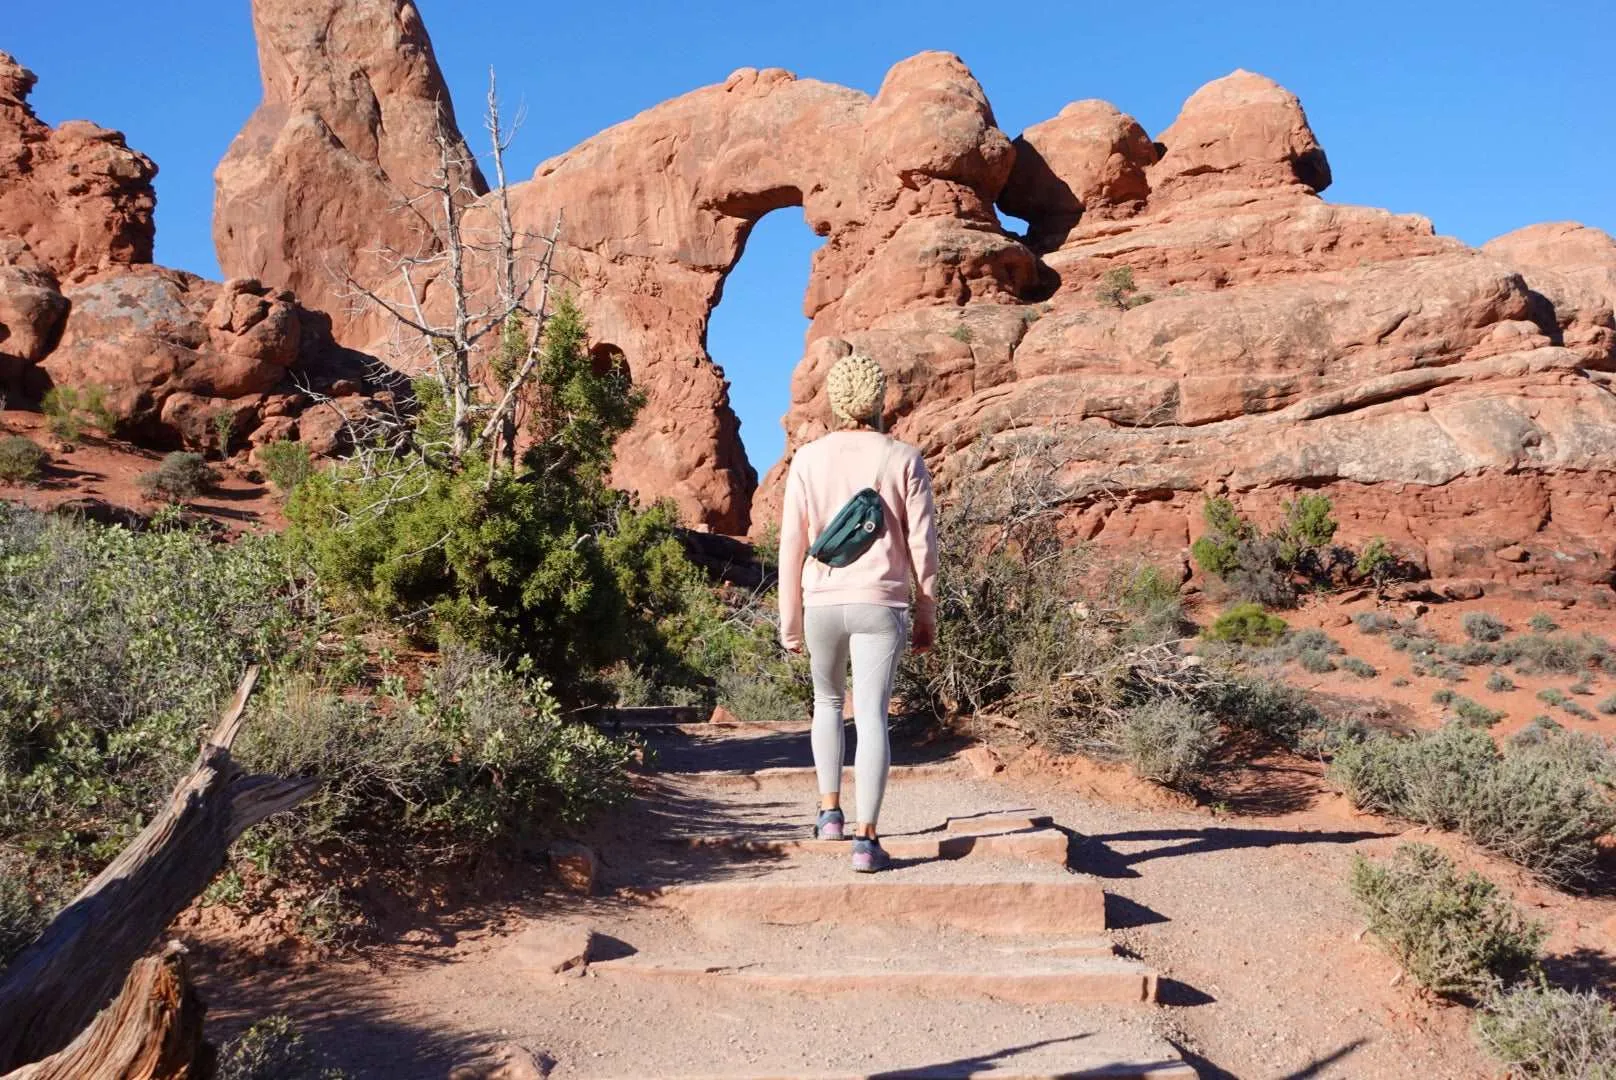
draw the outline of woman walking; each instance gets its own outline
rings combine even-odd
[[[808,652],[815,692],[811,742],[821,800],[815,836],[839,840],[848,836],[840,796],[844,743],[844,697],[850,659],[852,668],[854,717],[857,737],[854,770],[858,816],[851,857],[854,871],[871,872],[884,868],[890,859],[879,843],[877,824],[889,768],[888,711],[895,671],[907,641],[918,653],[930,649],[935,635],[937,548],[931,480],[918,449],[884,435],[881,428],[886,382],[879,364],[855,353],[839,360],[827,376],[827,395],[839,429],[797,450],[789,469],[780,533],[779,588],[781,644],[792,653]],[[910,579],[916,585],[911,624]]]

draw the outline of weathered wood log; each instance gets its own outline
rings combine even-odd
[[[203,1020],[205,1009],[189,980],[183,951],[176,946],[134,963],[120,993],[69,1046],[44,1060],[7,1073],[1,1080],[201,1080],[213,1072],[211,1055],[204,1059]]]
[[[289,780],[242,773],[229,755],[258,673],[256,666],[247,672],[213,734],[204,745],[196,769],[178,784],[166,807],[51,923],[38,940],[18,955],[0,975],[0,1075],[41,1060],[67,1047],[124,983],[125,977],[173,919],[203,891],[225,862],[230,844],[250,826],[307,798],[319,785],[318,779]]]

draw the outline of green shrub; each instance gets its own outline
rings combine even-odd
[[[1360,612],[1353,616],[1354,623],[1360,631],[1370,635],[1397,630],[1401,627],[1400,621],[1394,617],[1378,611]]]
[[[1456,692],[1450,689],[1440,689],[1432,693],[1432,699],[1433,703],[1444,705],[1448,705],[1452,703],[1457,696]]]
[[[1497,661],[1502,664],[1512,664],[1518,671],[1528,674],[1581,674],[1608,653],[1608,647],[1602,640],[1586,634],[1574,637],[1570,635],[1531,634],[1522,635],[1500,645],[1497,650]]]
[[[1597,708],[1600,713],[1607,715],[1616,715],[1616,693],[1608,696],[1598,703]]]
[[[239,757],[257,770],[282,775],[321,774],[323,788],[295,814],[296,829],[315,841],[354,839],[380,827],[391,833],[431,841],[429,850],[446,857],[498,837],[521,837],[581,823],[598,810],[625,798],[628,748],[587,725],[565,720],[546,682],[510,672],[494,658],[453,645],[426,671],[420,692],[375,703],[347,699],[294,675],[266,691],[242,737]]]
[[[1572,684],[1569,689],[1571,694],[1583,696],[1589,696],[1593,694],[1593,690],[1592,686],[1585,677]]]
[[[1203,504],[1202,513],[1208,531],[1191,546],[1192,557],[1200,568],[1207,573],[1222,578],[1239,567],[1238,548],[1240,543],[1253,538],[1257,535],[1254,527],[1239,515],[1231,501],[1222,497],[1212,497]]]
[[[290,539],[342,603],[385,619],[413,618],[418,638],[452,637],[494,654],[528,661],[567,693],[581,693],[599,671],[629,656],[665,674],[672,685],[699,680],[683,649],[705,624],[689,610],[693,599],[711,595],[704,576],[685,555],[671,503],[638,510],[605,483],[617,437],[630,426],[642,402],[619,364],[599,372],[587,349],[587,329],[576,306],[564,300],[546,323],[530,427],[533,440],[514,471],[472,454],[450,461],[441,450],[453,426],[439,388],[423,382],[415,397],[425,403],[409,442],[382,453],[361,447],[353,459],[305,478],[289,499]]]
[[[1477,1037],[1485,1049],[1504,1065],[1526,1077],[1542,1080],[1616,1080],[1616,1007],[1592,990],[1578,992],[1544,985],[1524,985],[1488,997],[1476,1020]]]
[[[1498,642],[1510,629],[1504,622],[1489,614],[1481,612],[1472,612],[1465,615],[1462,621],[1464,631],[1473,640],[1479,642]]]
[[[1582,720],[1591,721],[1595,719],[1594,714],[1589,710],[1578,702],[1568,700],[1562,703],[1562,709],[1568,713]]]
[[[31,483],[38,480],[49,461],[49,454],[25,436],[15,435],[0,439],[0,481],[11,483]]]
[[[1485,727],[1491,727],[1504,719],[1507,713],[1501,710],[1493,710],[1466,696],[1454,694],[1450,704],[1454,713],[1467,722]]]
[[[258,456],[267,478],[283,494],[289,494],[313,473],[313,467],[308,447],[302,443],[288,440],[281,440],[266,444],[258,449]]]
[[[200,454],[183,451],[174,451],[165,456],[157,469],[144,474],[139,479],[138,483],[146,497],[175,499],[192,498],[212,488],[217,481],[217,475]]]
[[[1336,670],[1337,665],[1326,652],[1318,649],[1307,649],[1298,654],[1298,662],[1303,669],[1311,673],[1321,674]]]
[[[222,1048],[218,1054],[217,1080],[343,1080],[346,1074],[339,1070],[321,1066],[296,1025],[288,1016],[278,1014],[256,1022]]]
[[[1151,302],[1153,297],[1147,294],[1139,294],[1132,268],[1127,266],[1119,266],[1108,269],[1102,277],[1101,283],[1096,289],[1096,297],[1103,303],[1123,311]]]
[[[1252,602],[1242,602],[1233,606],[1220,615],[1203,633],[1208,640],[1240,645],[1255,646],[1270,644],[1279,638],[1287,628],[1283,619],[1264,611],[1260,605]]]
[[[1616,758],[1606,741],[1545,728],[1531,739],[1512,741],[1509,753],[1500,755],[1489,734],[1468,725],[1449,725],[1434,732],[1402,738],[1379,736],[1338,748],[1328,774],[1359,808],[1466,834],[1482,847],[1512,860],[1553,884],[1565,886],[1585,881],[1596,871],[1599,838],[1616,828]]]
[[[1438,647],[1438,654],[1465,666],[1483,666],[1494,662],[1496,650],[1491,646],[1478,642],[1467,642],[1456,644],[1445,644]]]
[[[1358,808],[1441,828],[1455,829],[1460,823],[1460,800],[1472,798],[1475,789],[1492,773],[1499,753],[1489,735],[1468,726],[1450,725],[1429,733],[1402,738],[1380,735],[1339,748],[1329,767],[1329,776]]]
[[[1410,681],[1407,677],[1399,676],[1392,679],[1391,686],[1401,688],[1410,685]]]
[[[1406,652],[1413,656],[1425,656],[1435,651],[1439,645],[1434,638],[1424,632],[1414,628],[1406,628],[1392,632],[1388,638],[1388,645],[1396,651]]]
[[[1448,682],[1455,683],[1464,681],[1466,677],[1462,667],[1451,664],[1438,663],[1431,666],[1430,673],[1436,677]]]
[[[1204,667],[1185,662],[1180,643],[1184,621],[1175,585],[1153,567],[1099,562],[1090,548],[1070,545],[1046,499],[1058,486],[1059,461],[1045,435],[1022,435],[971,447],[961,475],[974,478],[955,486],[940,511],[941,561],[938,583],[938,631],[935,647],[926,655],[907,654],[900,667],[896,695],[913,709],[945,717],[979,714],[991,709],[1013,717],[1035,740],[1056,751],[1118,753],[1121,723],[1129,709],[1159,697],[1189,697],[1209,676]],[[989,451],[1014,455],[1023,466],[1005,473],[988,466]]]
[[[194,760],[198,744],[249,662],[279,655],[296,658],[294,630],[308,619],[295,598],[283,553],[275,538],[249,537],[225,546],[186,531],[140,532],[83,524],[0,503],[0,687],[0,840],[19,839],[57,851],[57,861],[102,860],[126,839]]]
[[[1495,692],[1504,692],[1513,691],[1516,687],[1514,681],[1500,671],[1493,671],[1489,676],[1485,684],[1486,689]]]
[[[1199,700],[1203,710],[1220,720],[1232,730],[1251,732],[1287,747],[1298,748],[1316,740],[1330,726],[1323,714],[1302,691],[1281,682],[1240,676],[1218,679],[1204,688]]]
[[[1217,720],[1188,701],[1175,699],[1159,699],[1129,709],[1122,722],[1120,742],[1125,758],[1140,776],[1173,787],[1182,787],[1193,782],[1203,771],[1218,742],[1219,730]]]
[[[1528,725],[1510,737],[1508,744],[1511,749],[1518,749],[1538,745],[1555,734],[1564,730],[1563,726],[1546,714],[1535,715]]]
[[[15,955],[32,942],[48,924],[50,911],[36,899],[24,874],[20,859],[4,859],[0,864],[0,970],[4,967]]]
[[[1554,706],[1563,705],[1568,699],[1563,691],[1557,688],[1548,687],[1538,690],[1535,696],[1538,700]]]
[[[117,426],[117,418],[107,405],[104,388],[94,385],[85,387],[58,386],[48,389],[42,399],[41,406],[50,429],[58,438],[71,443],[81,439],[85,426],[92,426],[106,434],[112,434]]]
[[[1360,678],[1369,679],[1377,677],[1379,672],[1373,665],[1361,659],[1349,656],[1342,659],[1340,663],[1343,668]]]
[[[1302,568],[1309,558],[1330,544],[1339,526],[1333,518],[1331,500],[1325,495],[1302,493],[1293,501],[1283,503],[1284,521],[1278,533],[1282,541],[1281,559],[1288,568]]]
[[[1559,625],[1548,613],[1539,612],[1533,614],[1529,621],[1529,626],[1534,633],[1543,634],[1549,634],[1559,629]]]
[[[1398,573],[1399,562],[1383,538],[1378,536],[1371,539],[1360,552],[1354,564],[1354,570],[1360,579],[1368,580],[1379,590]]]
[[[1402,844],[1384,864],[1355,856],[1350,880],[1352,893],[1368,919],[1369,929],[1405,970],[1421,984],[1437,994],[1476,1000],[1499,986],[1513,984],[1535,969],[1546,930],[1525,918],[1494,884],[1473,871],[1461,877],[1451,860],[1436,848],[1421,844]]]

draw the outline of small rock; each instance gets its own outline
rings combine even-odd
[[[742,722],[722,705],[717,705],[713,709],[708,722],[716,725],[734,725]]]
[[[1348,613],[1338,612],[1328,616],[1323,620],[1324,625],[1337,628],[1350,626],[1352,623],[1352,618]]]
[[[537,923],[520,935],[510,947],[511,966],[519,970],[532,970],[548,974],[582,976],[591,958],[591,951],[597,949],[597,934],[587,926],[564,923]]]
[[[1412,601],[1407,604],[1406,607],[1411,617],[1417,618],[1426,614],[1429,610],[1428,605],[1422,602]]]
[[[550,866],[565,890],[580,895],[589,895],[593,893],[599,863],[595,854],[588,846],[572,841],[557,841],[547,850]]]
[[[1527,560],[1528,554],[1523,548],[1517,545],[1510,545],[1495,551],[1495,557],[1505,562],[1519,563]]]
[[[487,1056],[454,1066],[448,1074],[448,1080],[546,1080],[555,1064],[546,1054],[532,1052],[517,1044],[505,1044]]]
[[[1358,588],[1347,592],[1338,597],[1338,603],[1345,605],[1360,601],[1368,598],[1371,594],[1371,590],[1367,588]]]
[[[338,379],[331,383],[329,397],[338,398],[358,395],[362,389],[359,383],[350,379]]]
[[[989,747],[977,745],[960,752],[959,758],[968,763],[974,774],[980,777],[990,776],[1003,770],[1004,765]]]
[[[1479,599],[1484,595],[1484,588],[1480,582],[1471,580],[1456,580],[1443,583],[1440,587],[1441,594],[1451,600],[1460,601]]]

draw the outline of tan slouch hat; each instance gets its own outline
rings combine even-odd
[[[826,384],[831,411],[841,420],[856,423],[871,423],[878,420],[882,412],[886,386],[886,377],[879,365],[870,356],[854,353],[837,360],[828,374]]]

